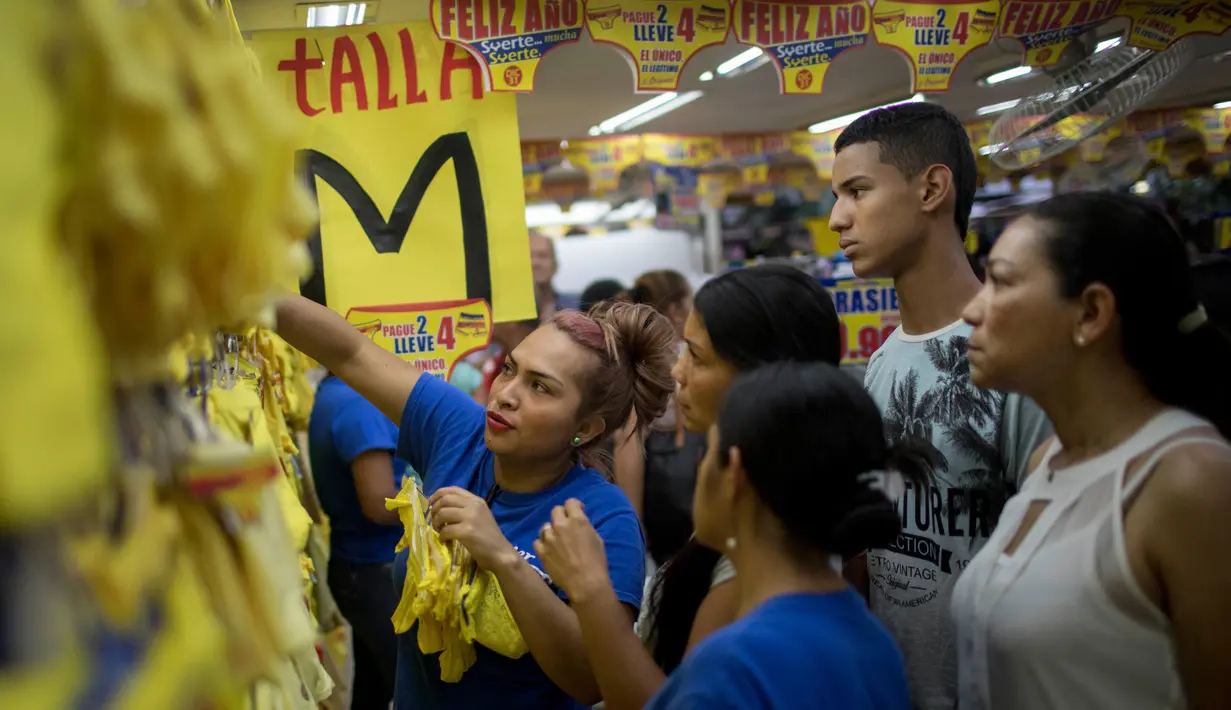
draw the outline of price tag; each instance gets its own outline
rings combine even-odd
[[[1134,46],[1158,51],[1162,51],[1184,37],[1200,34],[1221,35],[1231,26],[1231,4],[1225,1],[1185,0],[1154,0],[1139,2],[1131,0],[1122,4],[1117,14],[1130,20],[1131,26],[1128,36],[1129,43]]]
[[[587,30],[595,41],[616,46],[623,50],[636,73],[636,92],[676,91],[680,72],[688,60],[703,47],[724,43],[730,22],[730,9],[727,0],[592,0],[586,6],[585,19]]]
[[[423,370],[448,379],[457,361],[486,347],[490,344],[492,323],[490,307],[482,298],[460,301],[364,307],[354,307],[346,315],[349,322],[383,348],[416,365]]]
[[[892,333],[899,323],[897,294],[891,279],[854,279],[837,281],[827,280],[823,282],[833,298],[840,323],[841,364],[865,364]]]
[[[1049,0],[1008,0],[1001,9],[996,37],[1020,40],[1025,49],[1025,64],[1029,66],[1049,66],[1056,63],[1066,45],[1075,38],[1094,26],[1113,17],[1120,6],[1120,0],[1101,0],[1076,2]]]
[[[487,86],[494,91],[529,92],[533,90],[535,72],[542,57],[554,47],[575,42],[580,38],[582,22],[582,0],[431,0],[430,11],[433,28],[440,39],[453,41],[465,47],[485,69]]]
[[[821,94],[824,77],[831,62],[844,51],[866,45],[869,39],[871,7],[865,0],[813,0],[768,2],[763,0],[735,0],[733,21],[736,36],[740,42],[762,48],[773,61],[779,77],[780,91],[784,94]]]
[[[879,0],[874,6],[873,29],[878,43],[895,48],[903,54],[914,69],[913,90],[919,92],[940,92],[948,90],[953,72],[957,66],[972,50],[989,42],[995,29],[999,6],[998,0],[979,2],[950,2],[946,0],[915,1],[903,0]]]

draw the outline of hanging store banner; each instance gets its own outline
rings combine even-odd
[[[624,169],[641,161],[643,152],[643,136],[633,135],[622,135],[609,138],[577,141],[570,141],[566,153],[571,163],[587,172],[589,176],[591,193],[598,195],[607,195],[619,189],[620,177]]]
[[[867,1],[819,0],[805,0],[770,2],[759,0],[735,0],[732,24],[738,41],[764,50],[776,66],[781,94],[821,94],[825,75],[832,61],[845,50],[865,46],[869,40],[871,7]]]
[[[1050,66],[1057,62],[1066,46],[1074,39],[1096,25],[1113,17],[1120,6],[1122,0],[1101,0],[1074,2],[1066,0],[1007,0],[1001,9],[995,37],[1019,40],[1025,50],[1025,66]]]
[[[361,27],[256,33],[251,42],[267,80],[297,109],[305,126],[301,162],[316,196],[320,217],[319,231],[308,242],[317,266],[312,277],[301,285],[301,292],[340,313],[397,305],[397,319],[382,315],[382,327],[415,325],[420,313],[432,319],[441,301],[481,301],[490,303],[496,321],[520,320],[536,315],[531,281],[523,191],[506,189],[521,175],[515,95],[484,93],[482,66],[462,48],[439,40],[428,22]],[[399,352],[405,359],[456,361],[463,339],[434,338],[431,351]],[[467,315],[481,312],[467,305]]]
[[[989,42],[995,29],[1000,1],[969,2],[962,0],[878,0],[874,5],[873,30],[878,43],[895,48],[904,55],[913,69],[913,92],[942,92],[948,90],[954,70],[971,51]]]
[[[585,21],[588,32],[595,41],[617,47],[623,51],[636,74],[635,88],[638,93],[675,91],[683,67],[701,48],[724,43],[730,23],[730,8],[727,0],[591,0],[586,4]]]
[[[799,132],[792,135],[792,150],[797,154],[808,158],[816,168],[820,179],[828,181],[832,176],[832,169],[835,156],[834,149],[834,142],[844,129],[839,128],[825,133],[815,134],[807,132]]]
[[[533,90],[535,73],[542,57],[555,47],[576,42],[580,38],[582,26],[582,0],[431,0],[430,13],[433,28],[439,38],[456,42],[466,48],[484,67],[486,84],[493,91],[529,92]]]
[[[1137,47],[1159,51],[1166,49],[1182,38],[1194,35],[1223,35],[1231,25],[1231,3],[1227,0],[1154,0],[1140,1],[1128,0],[1123,2],[1116,14],[1130,20],[1131,26],[1127,36],[1130,44]]]
[[[847,280],[826,280],[822,281],[834,300],[836,311],[840,321],[841,365],[867,363],[874,353],[888,338],[900,323],[899,309],[897,295],[891,279],[851,279]]]

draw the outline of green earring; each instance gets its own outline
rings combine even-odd
[[[580,446],[581,442],[581,437],[579,436],[575,436],[572,440],[572,446],[576,447]]]

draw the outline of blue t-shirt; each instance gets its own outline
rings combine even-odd
[[[646,706],[646,710],[911,710],[903,659],[894,641],[868,610],[863,599],[850,589],[841,592],[786,595],[770,599],[731,625],[715,632],[693,650]]]
[[[575,497],[585,505],[586,513],[605,544],[611,581],[619,601],[639,608],[644,584],[644,542],[637,513],[620,488],[595,471],[577,464],[551,488],[532,493],[497,491],[489,506],[503,534],[550,586],[550,580],[533,551],[533,543],[555,507]],[[488,707],[504,710],[573,710],[585,707],[560,690],[545,674],[529,653],[514,661],[476,644],[477,661],[456,684],[441,682],[438,655],[423,655],[418,648],[416,627],[398,637],[398,663],[395,699],[396,710],[475,710]],[[426,496],[447,485],[460,487],[486,499],[495,488],[494,456],[485,443],[486,410],[458,389],[431,375],[421,375],[403,412],[398,451],[421,475]],[[400,593],[405,577],[408,552],[403,551],[394,562],[395,587]],[[551,586],[563,600],[563,592]]]
[[[360,506],[350,466],[361,454],[376,450],[395,452],[398,434],[397,426],[374,406],[337,377],[329,376],[318,387],[308,429],[309,455],[313,477],[322,508],[330,520],[332,556],[354,563],[388,563],[393,560],[395,547],[403,532],[401,527],[374,524],[364,515]],[[406,464],[394,458],[394,485],[399,488]]]

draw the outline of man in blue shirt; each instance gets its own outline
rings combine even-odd
[[[328,582],[339,608],[353,629],[354,678],[351,710],[387,710],[393,696],[397,648],[391,618],[399,600],[393,586],[392,565],[395,547],[403,532],[396,513],[385,509],[384,500],[396,496],[407,465],[394,457],[399,430],[384,414],[332,374],[319,384],[309,426],[309,450],[312,473],[323,509],[330,519],[331,543]]]

